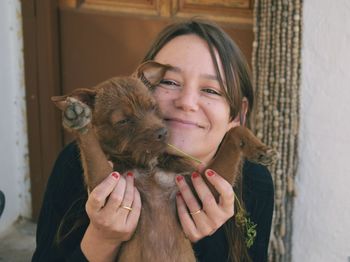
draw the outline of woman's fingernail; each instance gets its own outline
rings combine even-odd
[[[207,170],[206,172],[207,176],[210,176],[211,177],[215,175],[215,172],[212,170]]]
[[[120,178],[119,177],[119,173],[117,172],[113,172],[111,175],[116,179]]]
[[[193,180],[194,179],[199,177],[199,173],[197,172],[193,172],[192,175]]]
[[[132,177],[133,175],[133,173],[131,172],[127,172],[127,176]]]
[[[183,176],[177,176],[176,179],[178,182],[182,181],[183,180]]]
[[[176,193],[176,196],[179,197],[181,196],[181,192],[180,191]]]

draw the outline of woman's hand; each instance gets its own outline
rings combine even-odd
[[[82,250],[84,254],[89,261],[114,261],[121,243],[130,239],[136,228],[140,216],[141,206],[141,201],[139,192],[134,186],[134,178],[132,173],[128,172],[125,178],[118,173],[114,172],[93,189],[88,198],[86,205],[86,211],[90,219],[90,223],[84,235],[81,245]]]
[[[176,199],[179,217],[184,232],[192,243],[212,234],[230,218],[234,215],[234,194],[232,186],[224,179],[212,170],[208,169],[205,174],[209,182],[213,185],[220,195],[218,203],[201,176],[196,172],[193,173],[191,177],[194,188],[201,202],[200,204],[182,176],[177,176],[176,180],[179,190]]]

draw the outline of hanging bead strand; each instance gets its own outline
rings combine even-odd
[[[254,5],[254,35],[252,63],[253,71],[253,83],[256,93],[256,109],[254,113],[252,126],[254,131],[260,139],[280,152],[281,160],[269,167],[273,177],[275,188],[275,206],[269,251],[269,261],[291,261],[291,242],[293,199],[296,191],[294,183],[297,163],[297,144],[299,120],[299,103],[301,44],[301,28],[302,0],[255,0]]]

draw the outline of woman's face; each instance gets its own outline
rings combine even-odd
[[[183,35],[175,38],[166,44],[155,56],[154,60],[161,63],[171,65],[172,69],[168,70],[159,86],[155,89],[154,94],[169,130],[170,135],[169,142],[185,152],[207,163],[211,160],[226,132],[231,128],[239,124],[237,119],[230,121],[230,109],[219,83],[211,57],[207,43],[196,35]],[[218,64],[222,73],[222,67],[221,62]]]

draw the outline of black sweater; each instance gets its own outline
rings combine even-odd
[[[37,226],[36,242],[37,246],[33,256],[32,261],[73,261],[77,262],[82,261],[87,261],[80,248],[80,243],[87,227],[87,223],[83,223],[72,232],[58,245],[56,243],[56,234],[61,221],[65,215],[65,227],[61,232],[65,232],[72,228],[72,224],[80,217],[86,217],[84,206],[87,199],[87,195],[83,181],[83,172],[79,155],[79,151],[75,143],[71,143],[61,152],[56,162],[48,182]],[[271,225],[274,202],[274,190],[272,178],[268,170],[263,166],[251,163],[246,161],[243,168],[243,198],[247,212],[250,214],[250,219],[257,224],[257,236],[252,247],[248,250],[250,255],[254,261],[267,261],[267,254]],[[220,228],[212,235],[201,240],[194,244],[194,249],[199,261],[203,262],[212,261],[226,261],[228,250],[227,243],[223,228]]]

